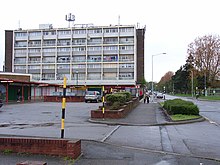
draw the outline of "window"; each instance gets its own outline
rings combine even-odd
[[[32,79],[35,80],[40,80],[40,74],[32,74]]]
[[[130,63],[126,64],[120,64],[119,67],[122,68],[134,68],[134,64],[128,64]]]
[[[76,47],[72,48],[72,50],[77,52],[78,51],[85,51],[87,49],[84,47]]]
[[[134,50],[134,46],[120,46],[120,50]]]
[[[41,53],[41,49],[34,49],[32,48],[27,50],[29,51],[27,52],[32,53]]]
[[[85,45],[86,41],[86,39],[81,38],[79,39],[73,39],[72,43],[74,44],[72,45]]]
[[[21,70],[25,70],[26,68],[26,66],[15,66],[15,68],[14,66],[15,70],[19,70],[17,69]]]
[[[73,34],[86,34],[86,30],[75,30],[74,29]]]
[[[40,65],[31,65],[27,67],[29,68],[27,69],[41,69]]]
[[[133,32],[134,30],[134,28],[132,27],[128,27],[126,28],[120,28],[120,32]]]
[[[56,35],[56,31],[43,31],[43,35]]]
[[[54,80],[55,79],[55,75],[53,74],[42,74],[42,80]]]
[[[92,38],[88,40],[88,44],[92,45],[93,44],[101,44],[102,43],[102,39],[100,38]]]
[[[118,42],[118,38],[104,38],[104,43],[107,44],[117,44]]]
[[[58,46],[63,46],[70,45],[70,40],[58,40]]]
[[[133,74],[134,75],[133,73],[120,73],[119,75],[119,79],[123,80],[124,78],[124,80],[133,79],[134,78]]]
[[[18,37],[23,37],[27,36],[27,32],[15,32],[15,36]]]
[[[55,61],[55,57],[43,57],[43,63],[54,63]]]
[[[60,52],[70,52],[70,48],[58,48],[57,51]]]
[[[44,46],[55,46],[56,44],[56,40],[44,40],[43,43]]]
[[[71,31],[69,30],[61,30],[63,31],[58,31],[58,35],[70,35],[71,33]]]
[[[41,45],[41,41],[39,40],[35,40],[33,41],[29,41],[29,43],[28,43],[30,47],[42,46]]]
[[[104,64],[104,66],[102,67],[107,68],[117,68],[117,64]]]
[[[29,63],[40,63],[41,59],[42,58],[36,57],[32,57],[34,58],[29,58]]]
[[[55,69],[55,66],[53,65],[44,65],[43,64],[42,69]]]
[[[91,51],[101,51],[102,49],[102,47],[96,47],[92,46],[94,47],[88,47],[88,50]]]
[[[98,33],[102,33],[102,29],[90,29],[89,28],[88,33],[93,34]]]
[[[74,69],[79,68],[86,68],[86,65],[82,64],[77,64],[79,65],[72,65],[73,70]]]
[[[101,64],[89,64],[88,63],[87,68],[101,68]]]
[[[27,42],[25,41],[15,41],[15,47],[27,47]]]
[[[41,32],[39,31],[35,31],[37,32],[29,32],[29,36],[41,36]]]
[[[107,50],[118,50],[118,46],[106,46],[102,49]]]
[[[48,52],[47,53],[55,52],[55,48],[44,48],[43,51],[44,53]]]
[[[117,33],[118,31],[118,29],[116,28],[107,28],[109,29],[104,29],[104,32],[107,33]]]
[[[58,65],[57,68],[60,69],[69,69],[70,67],[70,65]]]

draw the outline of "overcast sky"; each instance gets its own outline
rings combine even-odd
[[[154,81],[158,82],[163,75],[169,71],[177,71],[181,65],[184,65],[187,55],[187,46],[197,38],[208,34],[216,35],[220,34],[220,0],[138,0],[134,1],[116,0],[77,0],[61,0],[63,1],[45,0],[32,1],[30,0],[8,0],[1,2],[0,11],[0,18],[1,22],[0,29],[0,70],[2,70],[4,60],[5,52],[4,36],[5,30],[12,30],[20,28],[27,29],[38,28],[40,24],[52,23],[54,28],[64,27],[68,27],[68,24],[65,20],[65,15],[71,13],[75,15],[76,19],[75,23],[78,24],[92,23],[98,26],[114,24],[118,24],[118,17],[120,14],[120,24],[125,25],[131,25],[139,23],[141,27],[146,26],[145,41],[145,78],[148,82],[152,80],[152,55],[162,53],[167,53],[164,55],[154,56],[154,66],[153,73]]]

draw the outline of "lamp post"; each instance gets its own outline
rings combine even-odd
[[[154,95],[153,97],[154,93],[153,91],[154,91],[153,78],[153,57],[160,55],[167,54],[165,53],[158,53],[160,54],[156,54],[152,55],[152,90],[151,88],[152,96],[152,101],[153,103]]]
[[[194,78],[193,71],[194,63],[194,59],[192,55],[189,55],[188,59],[186,61],[190,66],[191,64],[191,87],[192,99],[194,96],[194,84],[193,80]]]

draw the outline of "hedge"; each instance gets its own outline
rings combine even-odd
[[[126,102],[126,95],[122,94],[107,94],[106,96],[106,100],[109,106],[110,104],[110,106],[113,105],[114,102],[119,102],[121,106],[122,105]]]
[[[190,115],[199,115],[199,110],[198,108],[193,102],[181,100],[182,99],[176,99],[172,100],[168,100],[164,102],[164,106],[163,107],[167,110],[168,114],[173,115],[177,114]]]

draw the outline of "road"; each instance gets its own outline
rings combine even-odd
[[[75,164],[159,164],[157,165],[164,164],[201,164],[220,164],[220,145],[219,141],[220,137],[219,124],[220,119],[219,112],[219,102],[208,102],[195,100],[196,104],[200,107],[200,113],[210,120],[191,124],[177,125],[145,126],[127,126],[117,125],[97,124],[91,123],[88,121],[91,109],[95,109],[102,103],[67,103],[65,123],[65,138],[74,138],[83,139],[82,143],[83,157]],[[29,104],[14,104],[3,106],[0,110],[0,134],[3,136],[7,135],[24,136],[60,137],[61,115],[61,103],[31,103]]]

